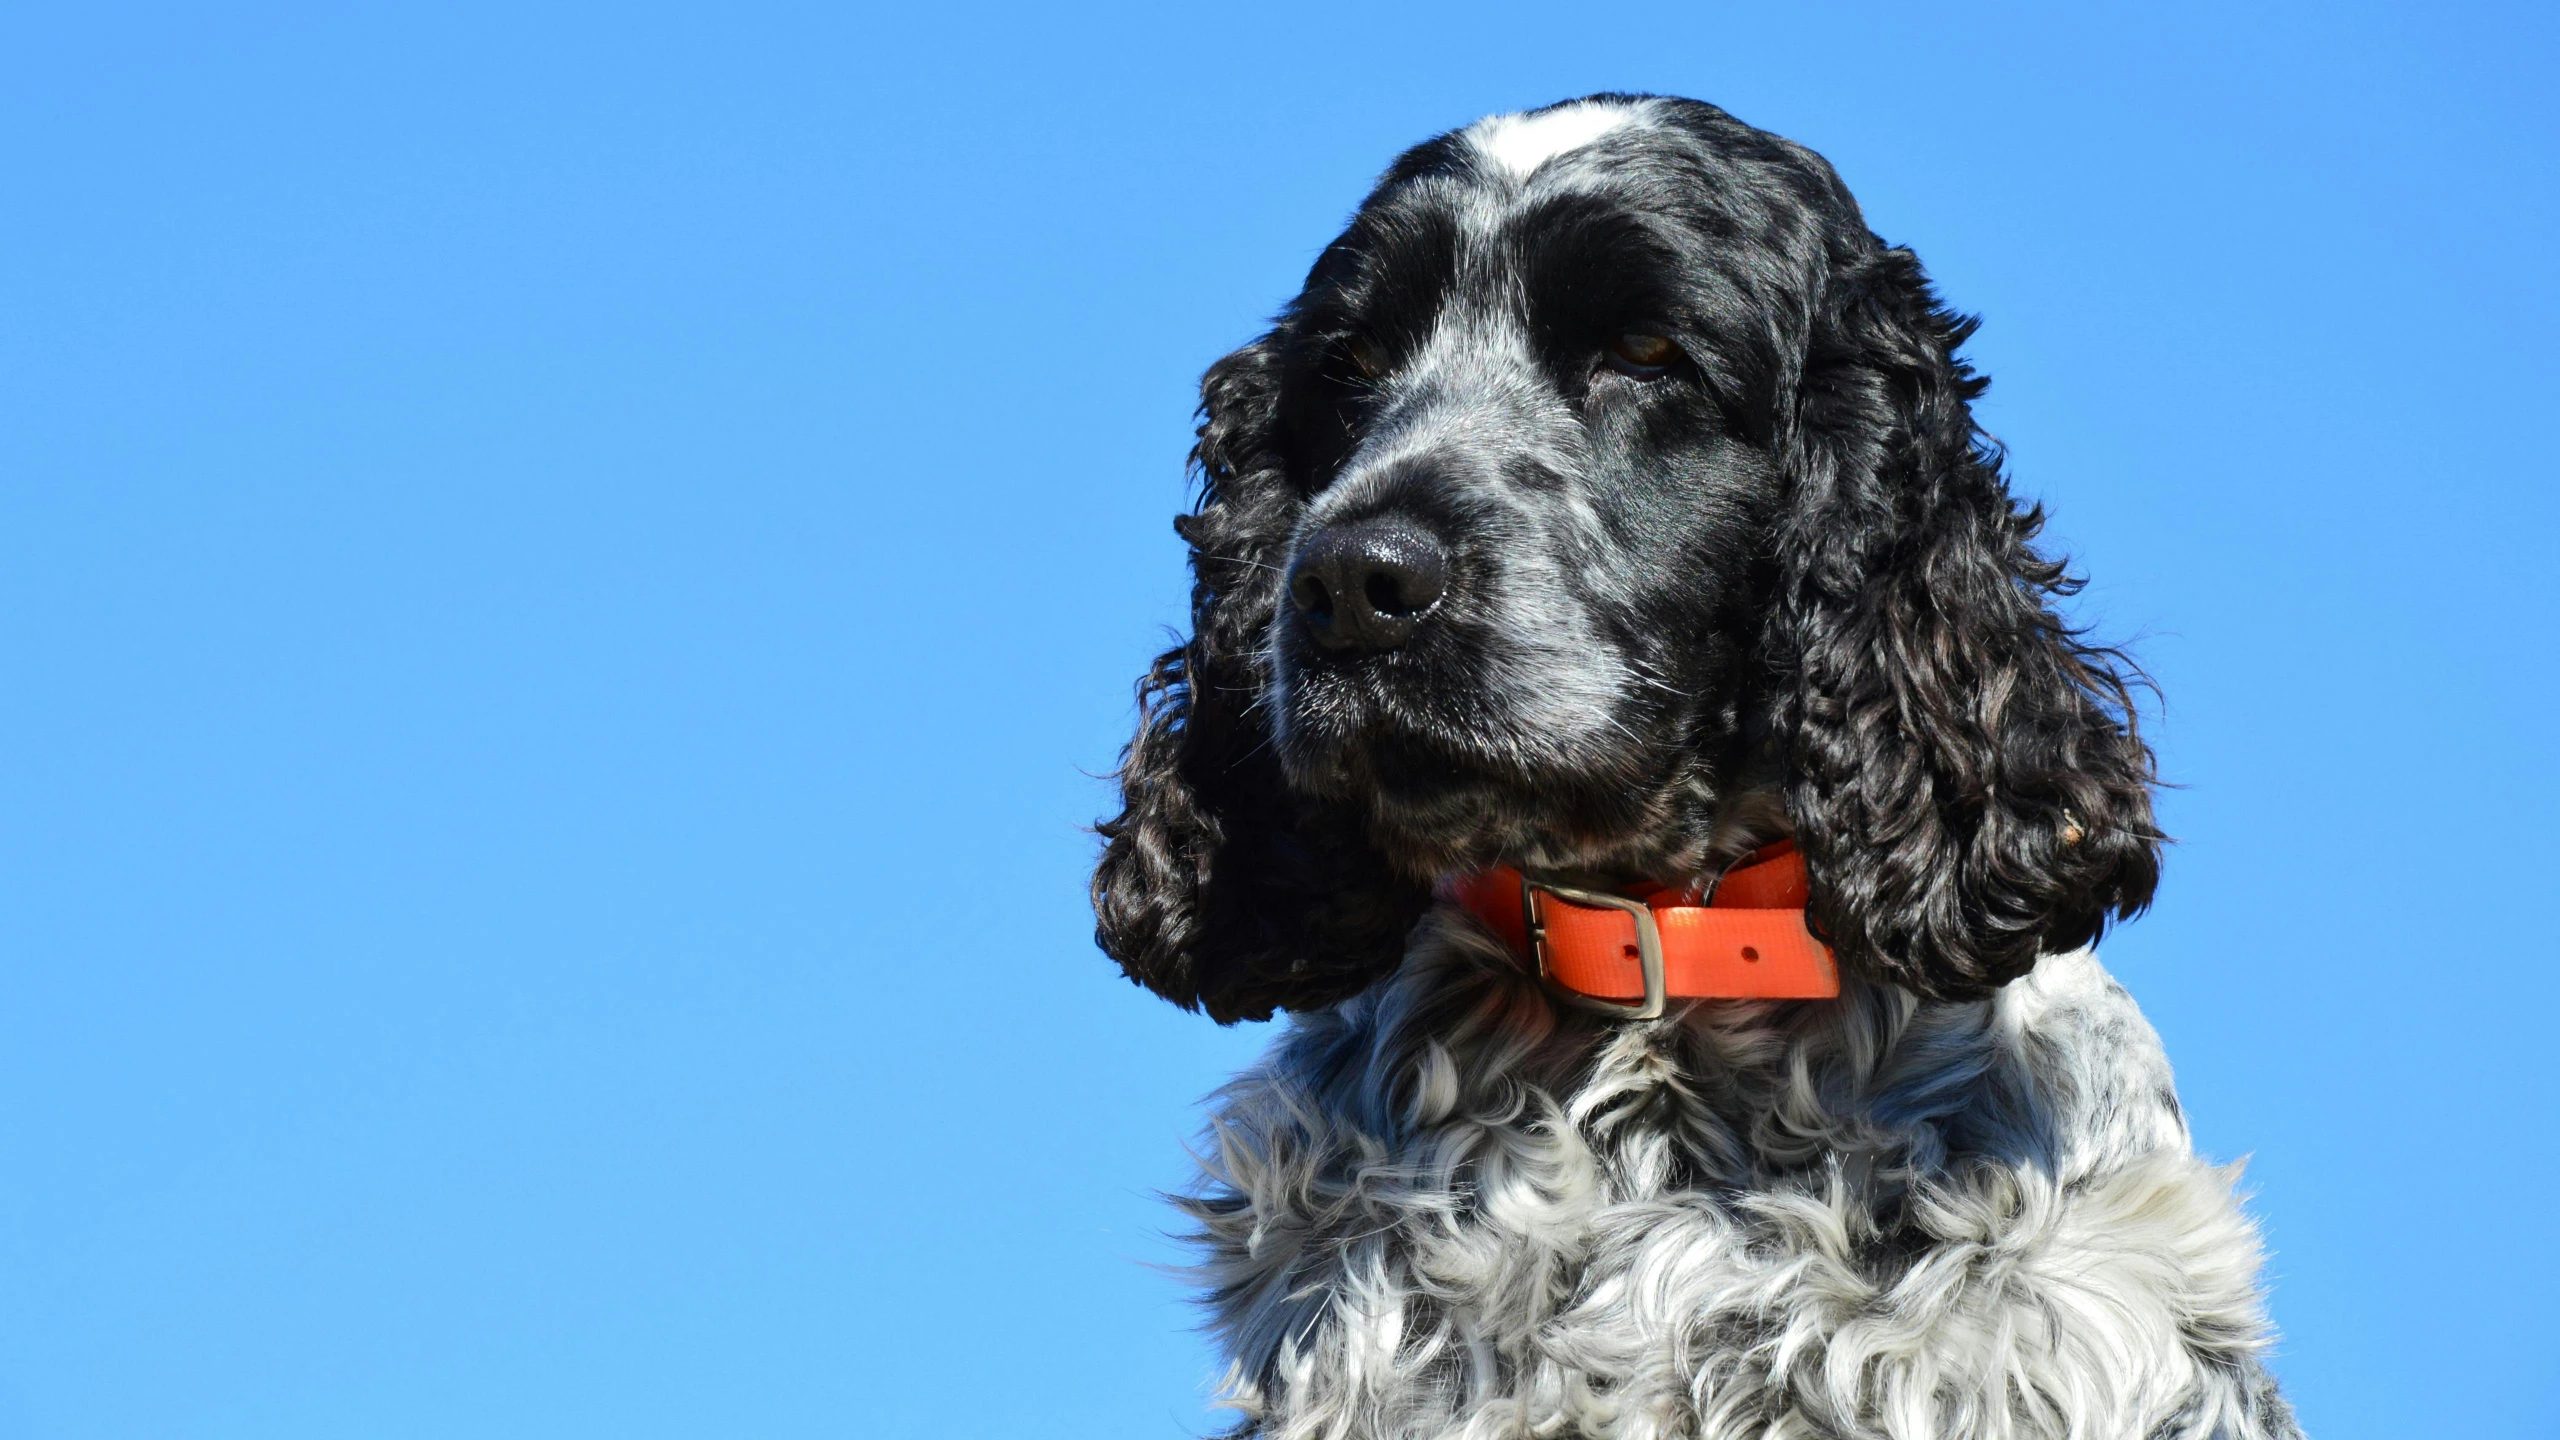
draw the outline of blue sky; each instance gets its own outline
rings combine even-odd
[[[0,33],[0,847],[0,1437],[1186,1435],[1215,1424],[1154,1189],[1180,1182],[1195,1101],[1267,1039],[1183,1017],[1125,985],[1090,947],[1081,886],[1135,674],[1183,608],[1174,512],[1197,372],[1269,314],[1395,150],[1474,116],[1610,87],[1697,95],[1820,149],[1983,328],[1988,421],[2094,581],[2080,610],[2158,674],[2174,853],[2158,908],[2107,949],[2168,1040],[2201,1146],[2249,1165],[2272,1248],[2281,1371],[2316,1436],[2560,1435],[2552,1047],[2553,683],[2554,15],[2526,6],[1132,8],[1071,14],[960,3],[926,7],[16,7]]]

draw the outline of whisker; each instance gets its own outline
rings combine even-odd
[[[1635,678],[1650,687],[1684,699],[1698,698],[1691,692],[1682,690],[1652,672],[1647,663],[1641,660],[1630,658],[1625,662],[1628,672]]]
[[[1207,558],[1223,563],[1259,568],[1281,574],[1286,574],[1285,568],[1241,557],[1218,556],[1212,555]]]

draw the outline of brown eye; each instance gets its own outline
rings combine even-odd
[[[1682,352],[1677,344],[1662,335],[1640,332],[1625,332],[1609,341],[1608,352],[1613,368],[1639,378],[1651,378],[1662,374],[1681,357]]]
[[[1385,356],[1374,341],[1364,336],[1353,336],[1342,342],[1341,351],[1356,373],[1363,379],[1374,381],[1381,378],[1386,372]]]

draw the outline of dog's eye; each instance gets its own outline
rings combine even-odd
[[[1339,349],[1352,371],[1362,379],[1372,381],[1382,378],[1386,372],[1385,356],[1376,342],[1365,336],[1354,335],[1341,342]]]
[[[1663,374],[1683,356],[1680,347],[1665,336],[1643,332],[1626,332],[1615,336],[1607,346],[1607,359],[1613,369],[1636,378],[1651,379]]]

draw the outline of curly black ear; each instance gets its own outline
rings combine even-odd
[[[1812,921],[1847,961],[1928,997],[1977,997],[2027,972],[2039,954],[2093,941],[2112,915],[2131,916],[2147,905],[2158,876],[2161,840],[2150,807],[2156,767],[2137,730],[2120,655],[2085,644],[2052,607],[2079,584],[2033,547],[2043,514],[2011,499],[1997,449],[1975,426],[1968,405],[1986,386],[1956,354],[1974,326],[1939,305],[1915,257],[1872,243],[1835,264],[1808,341],[1791,434],[1781,440],[1781,463],[1795,492],[1781,536],[1772,652],[1782,668],[1780,718],[1790,752],[1789,805],[1813,881]]]
[[[1276,436],[1282,372],[1276,343],[1269,337],[1214,364],[1203,380],[1202,421],[1193,458],[1202,487],[1198,505],[1175,523],[1193,550],[1193,634],[1158,659],[1139,685],[1140,724],[1118,771],[1124,810],[1096,827],[1107,843],[1092,883],[1097,943],[1136,981],[1187,1009],[1203,1009],[1222,1024],[1329,1004],[1356,994],[1399,962],[1407,935],[1429,903],[1424,885],[1395,877],[1353,817],[1298,798],[1285,783],[1267,728],[1265,639],[1276,610],[1290,529],[1300,502]]]

